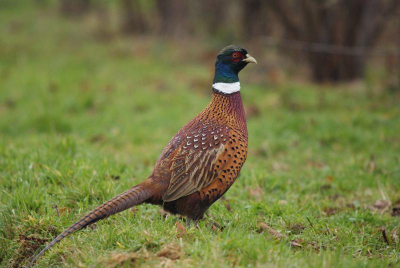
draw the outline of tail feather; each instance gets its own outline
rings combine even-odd
[[[90,212],[68,228],[61,233],[31,260],[27,267],[29,267],[35,263],[39,257],[45,253],[46,251],[64,238],[77,231],[99,220],[104,219],[112,215],[125,210],[129,208],[142,203],[151,197],[151,191],[146,187],[144,183],[142,183],[116,196],[110,200],[104,203]]]

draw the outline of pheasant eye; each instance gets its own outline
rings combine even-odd
[[[242,54],[239,52],[235,52],[231,54],[232,60],[236,62],[237,62],[242,58]]]

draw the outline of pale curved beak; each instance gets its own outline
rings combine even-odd
[[[253,63],[257,64],[257,63],[256,59],[251,56],[252,55],[247,54],[245,59],[242,60],[248,63]]]

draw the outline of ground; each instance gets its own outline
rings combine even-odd
[[[398,92],[377,90],[374,83],[365,81],[349,85],[313,85],[305,82],[270,81],[263,66],[263,59],[252,54],[261,64],[248,66],[241,74],[242,94],[248,118],[249,140],[249,156],[237,181],[223,198],[212,206],[198,228],[185,229],[185,220],[162,212],[158,206],[143,205],[114,216],[65,239],[39,259],[38,266],[94,267],[141,266],[215,267],[248,266],[279,267],[392,267],[400,265],[400,96]],[[2,266],[18,267],[59,233],[88,211],[146,178],[163,148],[178,129],[206,106],[210,98],[214,51],[200,42],[192,45],[150,39],[124,38],[91,27],[90,21],[61,19],[52,13],[29,9],[22,10],[1,9],[0,16],[0,262]]]

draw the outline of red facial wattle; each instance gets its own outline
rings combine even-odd
[[[231,54],[231,57],[232,61],[237,62],[238,62],[242,60],[243,60],[244,57],[242,53],[238,52],[235,52]]]

